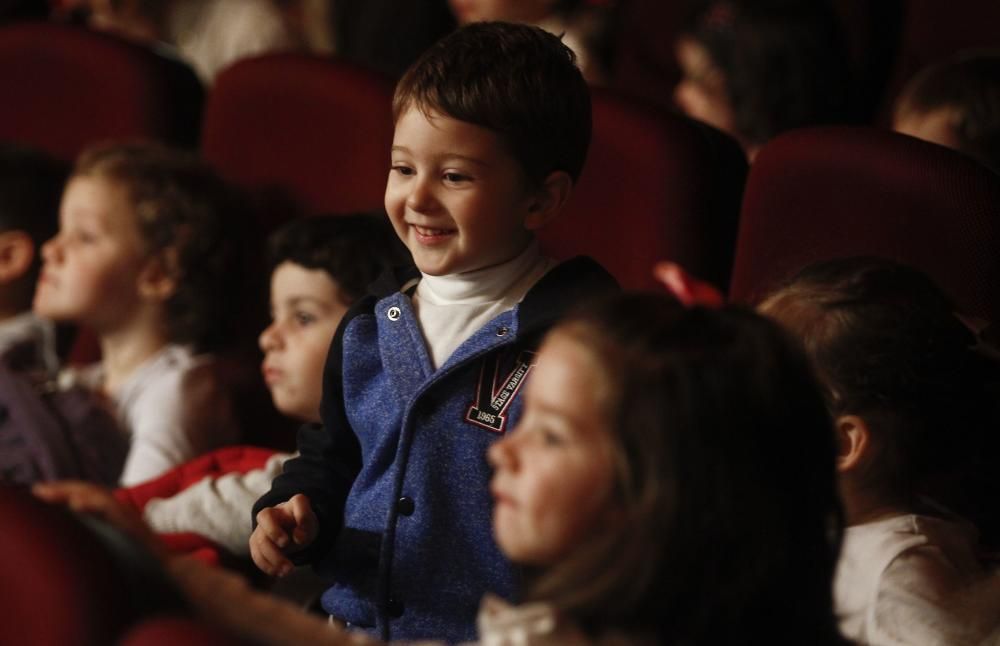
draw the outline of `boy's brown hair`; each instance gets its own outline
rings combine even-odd
[[[397,85],[393,102],[393,114],[396,121],[409,108],[416,107],[426,114],[435,112],[497,132],[506,142],[532,184],[539,186],[552,171],[566,171],[575,182],[582,169],[591,135],[591,110],[589,90],[575,62],[575,55],[559,38],[537,27],[498,22],[480,22],[463,27],[435,44],[410,67]]]
[[[176,284],[174,292],[165,302],[167,330],[171,342],[189,344],[200,350],[215,349],[230,335],[233,314],[242,310],[243,300],[237,295],[238,273],[243,267],[239,234],[242,229],[235,220],[240,206],[237,194],[213,172],[193,155],[148,142],[101,144],[84,151],[76,161],[71,177],[98,176],[119,184],[127,191],[143,246],[140,251],[148,258],[159,256]]]

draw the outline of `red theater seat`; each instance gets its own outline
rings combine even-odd
[[[674,53],[675,41],[684,24],[688,11],[682,2],[665,2],[661,0],[630,0],[618,3],[616,20],[618,24],[611,74],[611,87],[626,94],[663,106],[673,105],[673,90],[681,75]]]
[[[284,53],[273,54],[241,61],[219,73],[209,97],[203,125],[202,151],[205,158],[230,180],[249,188],[282,192],[312,213],[326,212],[341,213],[381,208],[383,200],[393,128],[391,113],[392,85],[382,77],[354,65],[308,55]]]
[[[94,521],[85,522],[64,508],[43,503],[25,490],[0,483],[0,513],[4,528],[0,535],[0,631],[0,644],[31,644],[37,646],[79,644],[83,646],[113,644],[127,626],[141,615],[140,598],[154,598],[159,581],[140,579],[137,575],[143,568],[125,558],[128,550],[115,550],[115,540],[124,546],[124,540],[106,528],[100,531]]]
[[[235,646],[249,643],[226,634],[198,620],[176,616],[165,616],[150,619],[136,626],[119,642],[119,646]]]
[[[559,260],[585,253],[602,263],[626,288],[659,288],[650,273],[656,260],[669,259],[682,264],[688,270],[724,288],[728,281],[741,194],[746,173],[746,160],[736,141],[709,127],[671,113],[663,112],[602,92],[593,93],[593,137],[585,168],[564,212],[538,233],[545,251]]]
[[[64,159],[73,159],[81,149],[95,141],[126,138],[146,138],[193,148],[196,144],[203,93],[201,86],[192,71],[180,61],[159,55],[151,49],[110,36],[67,25],[42,23],[16,23],[0,27],[0,85],[3,89],[0,104],[0,138],[38,147]]]
[[[949,149],[895,133],[866,128],[826,127],[792,131],[769,142],[759,153],[751,169],[742,208],[731,290],[732,299],[751,303],[792,272],[813,261],[853,255],[875,255],[898,260],[925,271],[948,291],[966,313],[992,320],[1000,318],[1000,177],[968,158]]]

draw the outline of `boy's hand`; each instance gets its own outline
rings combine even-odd
[[[261,510],[256,516],[257,526],[251,536],[249,542],[251,557],[259,569],[271,576],[286,576],[295,566],[285,555],[306,548],[318,535],[318,520],[306,496],[298,493],[285,503]]]

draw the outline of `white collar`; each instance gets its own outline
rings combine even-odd
[[[532,270],[542,258],[537,240],[532,240],[526,248],[519,255],[508,261],[501,264],[473,271],[439,276],[423,275],[417,289],[420,299],[439,305],[453,305],[458,304],[471,305],[495,302],[509,295],[512,287],[528,272]]]

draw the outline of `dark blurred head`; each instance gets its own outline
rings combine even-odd
[[[780,133],[793,128],[847,121],[850,59],[836,13],[823,0],[721,0],[711,3],[695,17],[678,40],[678,56],[684,76],[675,92],[676,101],[685,112],[734,135],[749,150],[753,150]]]
[[[932,65],[922,70],[909,81],[897,101],[894,112],[893,127],[897,131],[956,149],[973,157],[996,172],[1000,172],[1000,52],[984,53],[964,53],[946,61]]]

